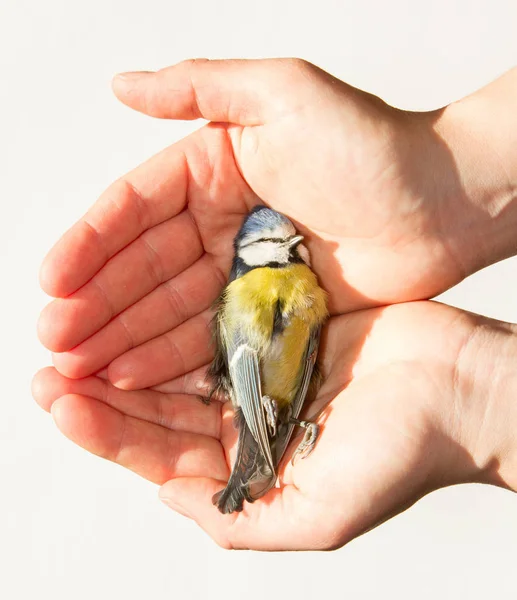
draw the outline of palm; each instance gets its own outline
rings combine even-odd
[[[441,445],[443,413],[451,409],[455,358],[471,329],[470,317],[460,311],[432,303],[418,303],[360,312],[332,319],[323,341],[321,359],[326,381],[308,413],[318,412],[323,433],[309,458],[290,464],[291,448],[280,470],[281,486],[252,505],[246,504],[243,513],[227,517],[220,515],[210,502],[211,495],[220,489],[228,475],[236,440],[228,406],[217,402],[205,407],[191,392],[192,381],[180,380],[162,386],[162,390],[121,391],[98,377],[70,381],[51,368],[41,372],[35,384],[40,403],[47,409],[54,403],[53,412],[59,427],[70,438],[91,451],[122,464],[154,482],[165,485],[168,495],[177,498],[179,508],[197,520],[220,544],[240,547],[277,548],[329,547],[339,545],[404,508],[441,483],[437,466],[437,450]]]

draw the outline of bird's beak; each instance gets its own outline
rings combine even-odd
[[[291,238],[288,243],[289,248],[295,248],[298,244],[302,242],[304,238],[304,236],[298,235]]]

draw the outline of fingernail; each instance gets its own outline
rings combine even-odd
[[[170,498],[166,497],[159,496],[159,499],[167,506],[176,512],[186,517],[191,519],[193,518],[191,514],[182,506],[178,504],[172,500]]]
[[[152,71],[138,71],[134,72],[125,72],[116,74],[114,78],[124,81],[135,81],[153,73]]]

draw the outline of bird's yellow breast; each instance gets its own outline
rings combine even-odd
[[[226,289],[221,317],[224,322],[224,327],[230,337],[237,328],[243,333],[251,346],[257,350],[261,367],[262,393],[270,396],[276,400],[280,406],[293,400],[299,383],[300,370],[311,331],[325,320],[327,313],[325,292],[319,287],[316,277],[306,264],[294,264],[281,268],[258,267],[229,284]],[[273,335],[275,315],[280,309],[285,324],[277,334]]]

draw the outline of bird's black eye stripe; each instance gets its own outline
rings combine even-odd
[[[282,238],[264,237],[265,238],[259,238],[261,239],[256,241],[276,242],[282,242],[285,240]]]
[[[265,238],[260,238],[247,243],[240,246],[241,248],[245,248],[256,243],[265,242],[277,242],[282,243],[286,240],[284,238],[280,238],[264,237]]]

